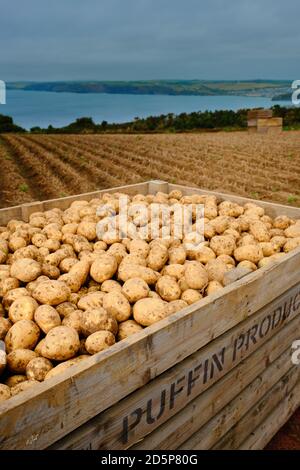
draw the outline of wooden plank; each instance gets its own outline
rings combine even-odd
[[[275,361],[289,346],[297,336],[297,331],[299,327],[299,319],[291,322],[275,336],[244,360],[216,383],[216,384],[197,397],[171,419],[170,419],[132,448],[136,450],[143,449],[174,449],[181,445],[193,435],[202,426],[240,393],[247,386],[258,376],[265,371],[267,366]],[[290,355],[290,348],[284,353]]]
[[[163,192],[168,193],[168,186],[169,186],[168,182],[160,180],[151,180],[153,181],[149,181],[149,194],[156,194],[156,192]]]
[[[286,215],[292,218],[300,218],[300,208],[292,207],[284,205],[252,199],[238,196],[232,194],[222,193],[201,189],[195,188],[189,188],[181,185],[169,184],[169,192],[174,189],[178,189],[182,191],[184,195],[198,194],[202,194],[213,195],[218,196],[221,200],[226,199],[237,203],[243,205],[250,202],[254,203],[266,210],[266,213],[272,217],[275,217],[279,215]]]
[[[277,263],[263,268],[226,287],[222,290],[175,314],[125,340],[69,369],[59,376],[37,385],[33,390],[29,390],[20,396],[16,396],[0,405],[0,448],[45,448],[129,394],[238,324],[300,281],[300,249],[290,253]],[[293,300],[295,308],[300,296],[299,292]],[[114,383],[113,393],[106,393]]]
[[[126,449],[151,432],[150,438],[142,448],[147,448],[154,430],[157,429],[159,442],[162,438],[162,424],[176,414],[176,418],[172,419],[171,432],[175,432],[178,413],[181,409],[185,419],[191,418],[187,410],[187,405],[206,390],[211,391],[214,383],[218,381],[215,389],[223,394],[225,388],[233,398],[243,387],[245,381],[249,382],[265,369],[265,364],[273,361],[273,347],[280,354],[289,346],[295,337],[295,331],[300,324],[300,304],[297,312],[285,319],[284,323],[278,321],[280,313],[284,311],[284,305],[289,305],[289,300],[299,291],[297,287],[242,323],[157,378],[144,387],[87,423],[54,445],[54,449]],[[270,314],[275,315],[274,329],[269,329],[268,333],[261,338],[258,334],[249,341],[251,333],[258,332]],[[201,409],[201,420],[211,408],[204,398],[205,405]],[[226,392],[224,396],[218,397],[218,407],[225,406],[227,397]],[[251,354],[251,359],[245,363],[236,371],[237,365]],[[273,342],[262,347],[274,334],[276,337]],[[252,359],[252,353],[258,349],[259,353]],[[289,326],[283,329],[283,324],[290,321]],[[191,406],[193,423],[194,408]],[[227,372],[233,369],[232,373],[229,377]],[[197,406],[197,415],[201,407]],[[226,375],[224,381],[219,380]],[[214,401],[213,407],[217,406]],[[180,432],[181,438],[184,433]]]
[[[259,426],[253,431],[249,435],[239,447],[239,450],[263,450],[273,437],[291,417],[300,405],[300,384],[297,385],[286,399],[277,405],[277,406]]]
[[[283,120],[284,119],[275,117],[269,118],[260,118],[260,116],[257,120],[257,125],[258,129],[260,127],[282,127],[283,121]]]
[[[287,401],[294,388],[299,383],[300,369],[296,366],[292,366],[289,372],[283,376],[283,378],[260,400],[248,411],[238,423],[234,425],[226,435],[215,445],[211,448],[218,450],[236,450],[248,435],[250,429],[254,429],[263,422],[266,417],[282,402]],[[298,404],[300,401],[298,396],[298,398]]]
[[[263,418],[268,412],[273,401],[275,407],[277,395],[282,399],[282,390],[287,382],[291,387],[286,391],[289,392],[293,388],[299,379],[300,371],[290,362],[290,350],[288,350],[269,366],[265,370],[262,374],[257,377],[238,395],[231,401],[208,422],[203,426],[185,442],[178,448],[186,450],[191,449],[196,450],[213,449],[236,449],[238,445],[237,441],[242,442],[248,434],[249,430],[255,428],[252,424],[251,419],[256,417],[256,414]]]

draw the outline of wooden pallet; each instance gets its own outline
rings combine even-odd
[[[292,365],[290,352],[293,341],[300,338],[300,249],[288,254],[275,264],[258,270],[216,293],[96,355],[0,405],[0,449],[94,449],[259,448],[274,435],[293,410],[300,404],[299,385],[300,368]],[[225,198],[243,204],[252,200],[244,198],[154,181],[109,190],[143,194],[180,189],[185,194],[215,194],[221,199]],[[5,224],[9,219],[22,217],[26,220],[31,212],[57,207],[66,208],[73,200],[95,198],[101,191],[57,200],[20,206],[0,211],[0,224]],[[300,219],[300,209],[254,200],[272,216],[283,214]]]

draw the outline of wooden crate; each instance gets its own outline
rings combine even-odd
[[[259,118],[272,118],[273,113],[272,109],[254,109],[248,111],[247,116],[248,120],[255,120]]]
[[[256,271],[216,293],[98,354],[0,405],[0,449],[132,449],[262,448],[300,404],[299,383],[300,368],[291,363],[291,345],[300,335],[300,249],[296,249],[276,263]],[[213,194],[243,204],[252,200],[245,198],[155,181],[109,190],[143,194],[180,189],[185,194]],[[57,207],[66,208],[72,200],[95,198],[101,191],[57,200],[29,204],[0,211],[0,225],[5,223],[10,219],[24,216],[25,221],[32,212]],[[273,217],[282,213],[294,218],[300,218],[300,209],[254,200]]]

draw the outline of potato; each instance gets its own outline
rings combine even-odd
[[[300,235],[299,237],[288,239],[283,248],[285,253],[287,253],[299,247],[300,245]]]
[[[246,261],[242,261],[236,266],[239,267],[243,267],[247,269],[249,269],[253,271],[257,270],[257,268],[256,264],[253,263],[249,261],[245,260]]]
[[[43,247],[47,239],[46,235],[42,233],[36,233],[32,236],[31,240],[32,244],[39,248]]]
[[[131,307],[129,302],[125,296],[120,292],[114,291],[109,293],[105,294],[103,301],[103,308],[115,318],[119,322],[125,321],[130,318],[131,312]]]
[[[70,289],[64,282],[60,281],[52,280],[44,281],[38,284],[31,295],[40,303],[43,304],[53,305],[57,305],[68,300],[71,293]]]
[[[217,281],[222,284],[225,273],[229,271],[229,266],[231,265],[228,265],[221,261],[217,259],[216,260],[212,260],[207,263],[205,267],[207,272],[209,282],[210,281]]]
[[[201,290],[205,288],[209,281],[207,272],[202,264],[196,261],[191,261],[193,262],[190,262],[186,265],[185,276],[184,276],[187,284],[189,288],[199,290]]]
[[[216,233],[220,235],[221,234],[227,229],[230,227],[231,218],[227,216],[224,216],[220,215],[210,221],[210,223],[213,227],[215,229]]]
[[[165,316],[169,316],[183,309],[188,306],[187,302],[181,299],[180,299],[169,302],[165,306]]]
[[[102,307],[92,308],[87,310],[81,314],[81,331],[82,335],[86,337],[98,331],[103,330],[111,331],[115,335],[118,330],[118,325],[116,319]]]
[[[56,376],[60,374],[66,370],[70,367],[77,364],[82,360],[90,356],[86,355],[82,355],[73,358],[61,363],[54,367],[46,374],[45,379],[49,379]]]
[[[259,262],[263,257],[263,253],[262,248],[258,245],[245,245],[235,249],[234,254],[235,259],[238,261],[242,261],[246,260],[254,263],[255,264]]]
[[[207,287],[206,290],[207,295],[210,295],[222,289],[224,289],[223,288],[222,284],[218,281],[217,280],[213,280],[209,282]]]
[[[296,221],[298,222],[293,225],[292,225],[288,228],[284,230],[284,233],[287,238],[299,238],[300,236],[300,221]]]
[[[194,289],[187,289],[182,293],[181,298],[183,300],[189,305],[190,305],[202,299],[203,296],[196,290]]]
[[[47,374],[53,367],[52,363],[47,359],[42,357],[38,357],[33,359],[27,364],[26,369],[26,375],[28,379],[29,380],[44,381]]]
[[[7,366],[10,371],[16,374],[25,374],[27,364],[33,359],[38,357],[38,354],[36,352],[29,349],[16,349],[8,354],[7,357]]]
[[[147,259],[140,257],[135,254],[129,254],[125,256],[120,264],[119,268],[120,268],[125,265],[130,265],[145,266],[146,268],[147,264]]]
[[[55,309],[58,313],[61,318],[63,318],[67,316],[75,310],[77,310],[77,305],[69,301],[68,302],[64,302],[56,306]]]
[[[14,396],[24,391],[26,391],[30,388],[39,383],[40,382],[38,382],[34,380],[26,380],[22,382],[21,382],[14,386],[10,389],[11,393],[11,396]]]
[[[85,343],[86,350],[87,350],[89,354],[95,354],[108,348],[114,344],[115,342],[115,338],[113,334],[109,331],[108,331],[102,330],[104,331],[98,331],[90,335],[87,339]]]
[[[101,291],[107,293],[117,290],[117,291],[121,291],[122,289],[122,287],[120,283],[114,280],[105,280],[101,285]]]
[[[25,247],[26,247],[27,243],[25,239],[23,237],[14,235],[10,237],[9,242],[9,247],[12,252],[14,252],[20,248]]]
[[[182,245],[179,245],[181,246],[170,248],[169,251],[169,264],[178,264],[182,265],[185,263],[186,259],[186,251]]]
[[[137,301],[133,307],[133,316],[135,321],[139,324],[143,326],[148,326],[158,321],[162,320],[166,316],[165,309],[165,304],[162,300],[154,298],[145,298]]]
[[[68,273],[73,266],[78,263],[78,262],[77,258],[69,257],[67,257],[62,260],[59,265],[59,268],[62,273]]]
[[[86,281],[90,268],[90,263],[86,260],[81,260],[73,266],[68,273],[62,275],[59,280],[64,282],[70,289],[74,293],[78,292],[81,287]]]
[[[217,260],[222,262],[228,265],[236,266],[235,265],[235,261],[232,257],[228,255],[223,254],[221,255],[220,255],[216,258]]]
[[[74,310],[71,312],[66,316],[64,318],[62,322],[62,325],[71,327],[75,329],[78,333],[79,335],[81,332],[81,324],[82,318],[81,314],[83,313],[82,310]]]
[[[148,243],[144,240],[131,240],[129,244],[129,250],[130,254],[138,256],[138,257],[147,258],[150,249]]]
[[[156,290],[162,299],[170,302],[179,299],[181,295],[181,290],[178,284],[174,278],[170,276],[165,275],[161,277],[157,280],[156,286]]]
[[[216,258],[216,254],[215,253],[211,248],[204,246],[202,246],[196,253],[196,260],[205,265],[209,261]],[[214,236],[212,239],[215,238]]]
[[[263,222],[259,221],[250,224],[250,232],[254,237],[257,241],[262,242],[267,242],[270,240],[270,236],[268,230]]]
[[[5,296],[12,290],[19,288],[20,283],[18,279],[10,277],[8,277],[0,281],[0,297],[4,297]]]
[[[112,243],[106,253],[110,255],[113,255],[117,261],[118,265],[123,259],[123,258],[127,256],[127,252],[125,247],[123,244],[119,243]],[[95,252],[94,254],[97,256],[97,255]]]
[[[158,293],[154,291],[151,291],[150,289],[148,296],[150,298],[155,298],[160,299],[162,300]]]
[[[97,223],[84,221],[84,222],[79,223],[77,229],[77,233],[78,235],[82,235],[84,237],[89,241],[91,241],[95,240],[97,236],[96,233],[96,224]]]
[[[34,348],[38,341],[40,333],[40,329],[38,327],[33,321],[29,320],[20,320],[11,327],[7,334],[5,338],[6,351],[9,353],[17,349],[34,349]]]
[[[165,275],[171,276],[175,278],[178,280],[184,276],[185,270],[185,265],[179,264],[171,264],[165,266],[162,271],[162,274]]]
[[[46,334],[52,329],[56,327],[61,325],[61,321],[60,316],[56,309],[48,305],[42,305],[37,308],[34,315],[34,319],[37,324],[42,331]]]
[[[10,272],[11,276],[21,281],[26,283],[32,281],[34,281],[37,277],[41,275],[42,271],[39,263],[30,258],[24,258],[16,261],[12,264]]]
[[[103,300],[105,296],[105,292],[100,292],[96,291],[98,292],[94,292],[88,293],[88,294],[81,297],[77,305],[79,309],[84,310],[102,307],[103,305]]]
[[[125,282],[130,279],[139,277],[145,281],[148,285],[152,285],[156,283],[160,275],[159,273],[150,268],[138,265],[123,264],[123,261],[119,267],[118,273],[118,277],[121,281]]]
[[[11,327],[12,327],[12,323],[9,319],[1,317],[0,318],[0,340],[4,340],[6,335]]]
[[[221,235],[223,236],[215,236],[211,238],[210,243],[210,247],[214,252],[217,256],[222,255],[228,255],[230,256],[233,252],[235,248],[235,240],[232,236],[226,235]]]
[[[116,258],[112,255],[107,254],[103,254],[97,259],[93,262],[91,266],[90,273],[91,277],[96,281],[100,283],[104,282],[106,280],[111,279],[117,270],[118,264]]]
[[[118,341],[120,341],[134,334],[143,330],[143,327],[140,325],[134,320],[127,320],[119,324],[118,337]]]
[[[45,341],[42,347],[42,356],[48,359],[52,360],[63,361],[71,358],[75,356],[79,349],[80,345],[79,337],[77,331],[71,327],[65,326],[57,326],[50,330],[45,337]]]
[[[155,271],[160,271],[166,263],[168,259],[168,251],[166,247],[157,244],[153,246],[150,250],[147,260],[147,264],[149,268],[153,269]]]
[[[16,385],[25,381],[27,381],[27,377],[24,375],[12,375],[5,380],[5,384],[10,388],[15,386]]]
[[[290,220],[289,217],[285,216],[277,216],[274,220],[273,225],[275,229],[280,229],[284,230],[288,228],[290,224]]]
[[[148,296],[150,290],[148,285],[143,279],[137,278],[131,278],[125,282],[122,288],[122,294],[127,298],[130,303],[134,303],[143,298],[149,297]]]
[[[15,323],[20,320],[33,320],[34,316],[34,313],[38,307],[38,303],[30,296],[24,296],[16,299],[11,305],[9,309],[9,317],[12,322]]]
[[[279,251],[278,248],[276,250],[276,246],[270,242],[260,242],[259,244],[263,252],[264,257],[272,256],[274,254],[278,251]]]
[[[273,236],[270,241],[274,247],[274,248],[276,251],[280,251],[280,249],[284,246],[287,241],[287,238],[283,236]]]
[[[34,350],[40,357],[41,355],[42,347],[44,343],[45,339],[44,338],[40,340],[35,347]]]
[[[0,404],[11,397],[11,391],[9,387],[7,385],[0,383]]]

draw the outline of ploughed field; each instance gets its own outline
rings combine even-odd
[[[236,194],[243,196],[282,203],[300,207],[300,131],[291,131],[276,135],[249,135],[245,132],[186,134],[125,135],[43,135],[1,134],[0,139],[0,162],[1,168],[0,207],[6,207],[31,201],[55,198],[126,184],[135,183],[151,179],[160,179],[179,184],[193,185],[207,189]]]

